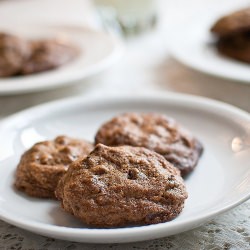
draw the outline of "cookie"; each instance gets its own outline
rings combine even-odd
[[[34,41],[31,43],[32,49],[32,53],[29,59],[30,60],[27,60],[23,66],[22,71],[21,73],[25,75],[30,74],[41,72],[57,68],[58,67],[67,63],[73,59],[77,56],[77,50],[73,47],[67,44],[61,42],[57,40],[42,40],[38,41]]]
[[[132,225],[154,224],[168,221],[173,219],[181,213],[187,194],[183,181],[180,175],[179,170],[174,167],[160,155],[150,150],[144,148],[128,146],[110,147],[100,144],[98,144],[92,152],[85,158],[77,161],[71,164],[68,171],[59,182],[56,192],[56,196],[61,202],[63,209],[79,218],[85,223],[92,226],[101,228],[118,227]]]
[[[15,75],[19,73],[24,63],[30,55],[31,53],[31,49],[30,44],[26,41],[16,36],[4,33],[0,33],[0,77],[5,77]]]
[[[211,31],[211,32],[220,37],[230,36],[234,35],[238,33],[242,33],[250,30],[250,8],[246,8],[232,13],[221,18],[212,26]]]
[[[218,40],[216,46],[220,54],[224,55],[224,56],[232,58],[243,62],[250,63],[250,30],[249,33],[244,33],[229,37],[221,38]]]
[[[74,139],[66,136],[60,136],[51,141],[46,141],[40,142],[36,144],[30,149],[23,154],[17,168],[16,175],[15,185],[18,190],[22,191],[31,196],[45,198],[55,198],[54,192],[60,178],[64,175],[67,170],[69,165],[79,157],[83,157],[87,155],[93,148],[92,144],[83,140]]]
[[[192,171],[196,165],[203,150],[201,143],[185,129],[178,124],[175,120],[164,115],[152,113],[147,113],[143,114],[137,113],[127,113],[125,114],[119,115],[101,126],[96,135],[95,139],[95,143],[101,143],[110,146],[128,145],[148,148],[162,155],[170,162],[181,171],[182,176],[184,176]]]

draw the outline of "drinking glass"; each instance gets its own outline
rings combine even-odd
[[[126,35],[129,34],[134,34],[146,30],[153,27],[156,22],[156,0],[93,0],[96,6],[99,13],[104,26],[107,28],[111,28]]]

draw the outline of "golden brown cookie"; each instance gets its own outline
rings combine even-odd
[[[193,170],[196,165],[203,150],[201,143],[185,129],[178,124],[175,120],[164,115],[153,113],[146,113],[142,114],[138,113],[126,113],[115,117],[101,126],[96,135],[95,139],[95,143],[101,143],[105,145],[111,146],[128,145],[148,148],[162,155],[170,162],[181,171],[182,176],[184,176]]]
[[[67,170],[69,165],[74,161],[80,157],[83,157],[90,153],[93,148],[92,144],[83,140],[75,139],[65,136],[60,136],[54,139],[56,140],[49,141],[45,141],[37,143],[31,148],[23,154],[17,168],[15,184],[16,188],[22,191],[31,196],[45,198],[55,198],[54,192],[59,180]]]
[[[30,55],[31,53],[31,49],[30,44],[26,41],[16,36],[4,33],[0,33],[0,77],[5,77],[15,75],[19,73],[24,63]]]
[[[164,222],[174,219],[182,211],[187,194],[183,180],[180,175],[179,170],[174,167],[160,155],[150,150],[144,148],[127,146],[114,147],[110,147],[98,144],[92,152],[85,158],[77,161],[71,164],[68,171],[59,182],[56,192],[56,196],[61,202],[62,207],[68,212],[81,219],[84,223],[101,228],[134,225],[152,224]]]

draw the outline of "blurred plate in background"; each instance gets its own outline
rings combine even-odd
[[[122,55],[123,47],[120,41],[112,36],[105,33],[78,26],[47,26],[43,25],[23,26],[13,26],[0,28],[1,31],[18,35],[25,38],[34,39],[59,38],[68,42],[76,46],[79,50],[79,55],[72,61],[56,69],[40,73],[24,76],[20,76],[0,78],[0,95],[11,94],[18,94],[30,92],[34,92],[44,90],[55,88],[60,86],[74,84],[74,83],[99,72],[109,67]]]
[[[185,30],[183,27],[175,28],[166,38],[168,45],[169,53],[175,58],[182,63],[191,68],[202,72],[211,75],[231,80],[235,80],[243,83],[250,84],[250,65],[223,56],[218,53],[213,43],[214,41],[212,36],[210,33],[210,29],[213,24],[217,19],[217,17],[213,18],[214,19],[208,18],[196,17],[192,22],[185,24]]]

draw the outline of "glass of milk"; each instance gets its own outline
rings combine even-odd
[[[124,34],[136,33],[152,28],[156,21],[156,0],[93,0],[101,17],[103,23],[107,28],[111,27]]]

